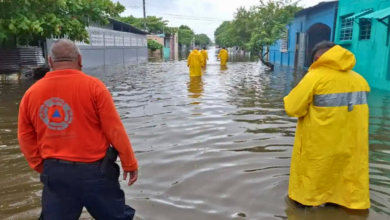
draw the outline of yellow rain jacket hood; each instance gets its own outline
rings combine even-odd
[[[322,55],[317,61],[313,63],[305,77],[301,81],[284,99],[286,113],[290,116],[299,118],[297,126],[291,162],[289,188],[289,197],[294,200],[304,205],[311,206],[317,206],[327,203],[334,203],[352,209],[366,209],[370,208],[369,185],[369,160],[368,155],[369,129],[369,109],[367,103],[367,97],[370,90],[369,86],[364,78],[352,70],[356,62],[354,55],[347,50],[339,46],[335,46]]]
[[[223,49],[221,49],[219,53],[218,58],[220,59],[220,63],[222,66],[226,65],[226,64],[228,60],[228,54],[227,50]]]
[[[197,76],[202,76],[202,70],[201,70],[204,64],[203,59],[203,57],[199,51],[195,49],[195,50],[192,51],[188,57],[187,62],[188,67],[189,65],[190,71],[190,77]]]

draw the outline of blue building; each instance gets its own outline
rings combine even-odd
[[[390,64],[389,60],[390,52],[390,2],[382,0],[362,0],[358,1],[352,0],[339,0],[338,17],[337,21],[335,43],[339,44],[354,53],[357,61],[354,70],[363,75],[372,88],[376,88],[390,91]]]
[[[338,1],[332,1],[330,2],[322,2],[312,7],[307,8],[297,12],[294,19],[290,24],[286,26],[286,31],[284,37],[276,42],[274,45],[270,46],[270,50],[268,58],[271,63],[297,68],[306,68],[310,66],[311,62],[311,54],[313,49],[316,44],[324,40],[333,41],[336,23]]]

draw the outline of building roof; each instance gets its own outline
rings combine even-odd
[[[295,17],[300,17],[298,16],[306,15],[306,14],[314,12],[324,8],[325,7],[333,6],[338,4],[338,0],[336,1],[332,0],[334,1],[321,2],[318,4],[314,6],[307,8],[303,9],[295,14]]]
[[[131,33],[139,34],[143,34],[145,35],[149,34],[149,33],[132,26],[133,25],[131,25],[127,23],[116,20],[112,18],[107,19],[112,23],[118,25],[120,25],[126,28],[128,28]]]

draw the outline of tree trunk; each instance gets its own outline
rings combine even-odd
[[[261,53],[259,57],[260,57],[261,62],[265,65],[270,68],[271,71],[275,70],[274,69],[274,65],[268,61],[267,61],[264,59],[267,54],[269,54],[269,48],[267,45],[267,51],[264,55],[263,52],[264,49],[261,49],[260,52]]]

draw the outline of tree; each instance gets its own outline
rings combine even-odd
[[[185,25],[181,25],[179,28],[179,29],[183,29],[192,30],[189,26]]]
[[[179,43],[180,46],[187,45],[187,46],[191,45],[192,39],[193,41],[194,34],[192,30],[183,29],[179,29],[178,33]]]
[[[235,46],[238,46],[246,50],[250,50],[250,49],[247,44],[251,39],[251,37],[253,33],[254,28],[257,24],[253,21],[255,14],[254,7],[252,7],[248,10],[247,11],[244,7],[240,7],[235,14],[235,18],[234,19],[231,23],[229,30],[229,35],[231,36],[230,43]]]
[[[205,34],[198,34],[196,35],[195,36],[195,44],[199,46],[206,46],[210,44],[211,43],[211,39]]]
[[[168,25],[168,21],[163,19],[162,17],[151,16],[147,16],[145,20],[147,31],[154,33],[160,34],[163,33],[167,33],[171,34],[172,33],[176,33],[178,29],[173,27],[169,27]],[[120,17],[116,19],[118,20],[127,23],[137,28],[142,29],[144,28],[144,19],[142,18],[137,18],[133,16],[129,16],[125,17]]]
[[[193,30],[187,26],[185,25],[181,25],[179,28],[178,32],[179,44],[181,46],[185,45],[189,46],[193,40],[195,35]]]
[[[125,10],[125,7],[119,3],[114,3],[110,0],[58,0],[54,1],[50,0],[2,0],[0,3],[0,42],[9,36],[16,35],[18,40],[25,40],[28,42],[31,39],[44,39],[56,36],[60,37],[65,36],[72,40],[89,42],[89,36],[86,28],[91,21],[99,23],[103,25],[108,23],[108,18],[117,16]]]
[[[231,22],[229,21],[225,21],[218,27],[214,33],[215,40],[215,44],[224,47],[229,47],[234,46],[232,38],[231,29]]]
[[[254,13],[253,20],[256,24],[253,29],[253,33],[250,40],[247,45],[254,52],[258,52],[260,56],[260,60],[267,66],[273,70],[274,65],[265,60],[264,58],[269,52],[269,46],[273,45],[277,40],[281,39],[283,34],[287,31],[286,27],[293,19],[295,13],[302,9],[296,5],[298,3],[291,3],[291,1],[280,0],[265,2],[264,0],[260,0],[260,5],[253,8]]]
[[[151,16],[147,16],[145,20],[148,31],[152,33],[163,33],[167,34],[178,33],[179,42],[178,42],[180,46],[186,45],[189,46],[195,36],[194,32],[191,28],[186,25],[181,25],[179,28],[166,26],[168,25],[168,21],[163,19],[162,17]],[[122,17],[116,18],[121,21],[129,24],[137,28],[143,29],[144,27],[144,19],[142,18],[137,18],[133,16],[129,16],[125,17]]]
[[[154,40],[148,39],[148,49],[149,49],[153,52],[157,50],[159,50],[163,48],[163,46]]]
[[[242,7],[238,8],[234,18],[231,22],[227,21],[223,22],[216,30],[214,34],[215,36],[216,44],[226,47],[239,46],[244,49],[260,55],[260,59],[264,64],[273,69],[274,65],[268,62],[263,58],[269,53],[269,46],[273,45],[277,40],[281,39],[286,30],[286,26],[291,22],[294,17],[294,14],[302,9],[296,5],[298,3],[292,3],[288,0],[268,0],[270,1],[260,0],[260,4],[249,8],[249,10]]]

